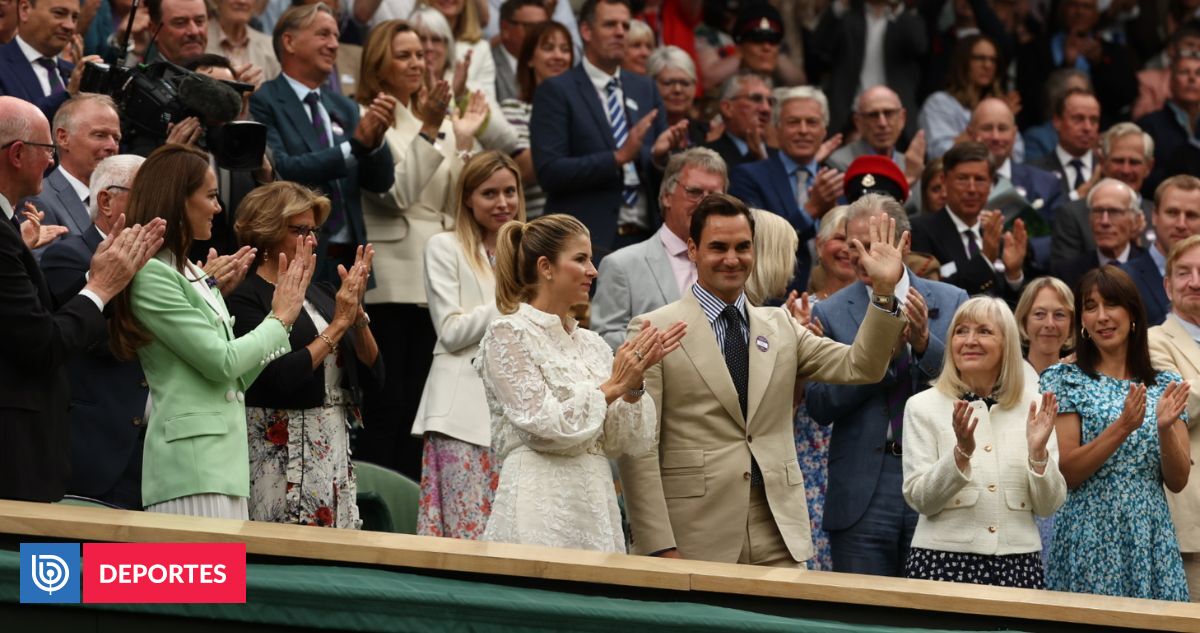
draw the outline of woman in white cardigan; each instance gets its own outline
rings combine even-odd
[[[424,286],[437,337],[432,366],[411,433],[424,438],[420,501],[417,530],[418,534],[471,539],[479,538],[486,524],[498,481],[498,467],[491,450],[490,416],[481,379],[470,362],[478,354],[479,342],[491,321],[498,316],[493,269],[496,240],[501,226],[512,220],[525,221],[524,201],[518,167],[511,158],[492,150],[469,159],[458,182],[455,231],[439,233],[428,240],[425,251]]]
[[[380,91],[396,97],[395,122],[385,135],[395,166],[395,185],[383,195],[364,193],[362,202],[366,231],[377,250],[374,262],[375,286],[365,294],[365,304],[382,355],[397,360],[394,371],[388,372],[381,390],[366,393],[365,427],[357,442],[356,457],[394,468],[415,479],[420,476],[420,444],[411,442],[409,430],[415,415],[437,337],[430,319],[423,280],[424,250],[427,239],[454,226],[454,188],[465,156],[473,145],[473,137],[488,111],[481,95],[474,95],[462,115],[453,107],[447,82],[429,79],[422,45],[416,32],[405,21],[395,20],[380,24],[371,32],[364,50],[357,100],[366,107]]]
[[[952,320],[943,371],[932,387],[908,400],[904,416],[903,495],[920,515],[906,565],[906,577],[1042,589],[1044,582],[1040,539],[1033,515],[1050,516],[1066,499],[1066,483],[1057,466],[1057,443],[1052,439],[1057,405],[1053,393],[1041,394],[1025,369],[1015,318],[1000,299],[977,297],[962,304]]]

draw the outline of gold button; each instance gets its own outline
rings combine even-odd
[[[746,471],[748,472],[744,472],[743,476],[744,480],[750,480],[751,476],[750,472]]]
[[[961,505],[962,502],[961,499],[955,499],[954,503],[956,506]]]
[[[997,527],[995,526],[989,526],[988,530],[990,533],[994,533],[997,531]]]
[[[998,487],[994,484],[989,484],[986,489],[990,492],[995,492],[997,488]]]
[[[991,452],[992,450],[992,446],[989,444],[984,447],[985,452]]]

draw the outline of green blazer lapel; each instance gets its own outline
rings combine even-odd
[[[690,291],[681,299],[688,330],[681,343],[682,350],[688,357],[712,393],[735,421],[745,428],[746,422],[742,415],[737,393],[723,356],[718,346],[712,327],[694,295]]]
[[[776,330],[771,321],[766,318],[764,313],[768,308],[748,307],[750,331],[749,342],[749,370],[747,414],[748,418],[747,423],[755,418],[755,414],[771,381],[777,353],[781,342],[775,339]]]

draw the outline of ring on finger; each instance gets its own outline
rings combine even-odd
[[[634,351],[634,355],[636,356],[639,361],[643,360],[644,358],[643,352],[639,349],[635,349]]]

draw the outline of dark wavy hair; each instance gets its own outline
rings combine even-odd
[[[1076,365],[1091,378],[1098,378],[1097,366],[1100,360],[1100,351],[1091,337],[1083,335],[1082,315],[1087,311],[1087,302],[1094,289],[1104,301],[1125,309],[1131,317],[1131,330],[1126,341],[1126,367],[1131,378],[1148,386],[1155,384],[1156,372],[1151,363],[1148,345],[1148,326],[1145,308],[1136,284],[1127,273],[1112,265],[1106,265],[1089,271],[1081,278],[1076,290],[1074,324],[1078,345],[1076,349]]]
[[[560,33],[571,47],[571,60],[568,67],[574,66],[575,56],[570,32],[566,27],[555,21],[547,21],[527,28],[525,37],[522,43],[516,71],[520,99],[526,103],[532,103],[534,90],[537,86],[537,81],[532,64],[532,58],[540,46],[555,33]]]

